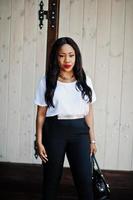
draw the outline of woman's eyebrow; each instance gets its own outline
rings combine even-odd
[[[67,53],[60,52],[59,54],[67,54]],[[68,52],[68,54],[72,54],[75,52]]]

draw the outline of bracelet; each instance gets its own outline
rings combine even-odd
[[[93,140],[92,139],[91,144],[96,144],[96,142],[97,141]]]

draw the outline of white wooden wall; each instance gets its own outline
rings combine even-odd
[[[133,0],[61,0],[60,13],[60,19],[59,36],[70,36],[79,44],[83,58],[83,66],[92,79],[97,96],[97,101],[94,106],[95,112],[95,128],[98,150],[97,155],[100,165],[103,169],[126,170],[133,170],[133,94],[132,90],[133,80],[133,16]],[[0,104],[1,108],[0,117],[0,161],[35,163],[41,162],[35,160],[33,154],[33,143],[35,131],[35,115],[36,109],[33,105],[33,100],[36,86],[39,79],[45,70],[46,50],[46,39],[47,35],[46,30],[47,22],[44,20],[44,28],[40,31],[38,27],[38,21],[37,16],[39,0],[0,0]],[[45,0],[45,9],[47,9],[47,1]],[[65,166],[69,166],[66,160]]]
[[[38,12],[40,0],[0,0],[0,104],[1,108],[0,117],[0,161],[35,163],[34,154],[33,144],[35,132],[35,108],[33,102],[35,89],[40,76],[43,74],[45,67],[46,53],[47,23],[46,19],[44,22],[44,26],[43,30],[39,31],[38,20]],[[47,1],[45,1],[45,7],[47,10]]]

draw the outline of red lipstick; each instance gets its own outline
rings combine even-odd
[[[69,68],[73,65],[71,64],[64,64],[63,66],[66,68]]]

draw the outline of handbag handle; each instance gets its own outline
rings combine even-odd
[[[105,199],[109,200],[110,198],[109,199],[110,193],[110,189],[109,185],[106,181],[99,166],[95,156],[93,153],[91,157],[92,159],[92,181],[96,197],[95,199]],[[97,168],[96,170],[95,168],[95,164]]]
[[[95,155],[93,153],[91,157],[92,157],[92,162],[93,168],[96,164],[97,170],[98,170],[100,174],[102,174],[101,170],[96,159]]]

